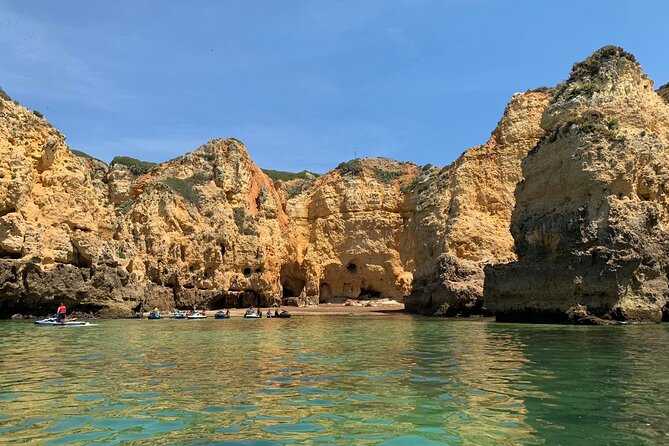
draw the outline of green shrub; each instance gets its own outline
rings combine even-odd
[[[637,63],[635,56],[616,46],[605,46],[594,53],[584,61],[574,64],[569,79],[570,81],[583,76],[592,76],[597,75],[602,66],[602,63],[612,58],[617,57],[623,58],[629,60],[630,62]]]
[[[360,159],[357,158],[346,162],[343,162],[338,165],[336,169],[340,171],[342,175],[350,174],[358,176],[363,170],[362,163]]]
[[[44,117],[42,113],[40,111],[36,110],[32,110],[33,114],[42,119],[44,119]]]
[[[579,132],[584,133],[595,133],[597,129],[595,125],[590,123],[585,123],[583,124],[577,125],[576,128]]]
[[[120,164],[126,166],[133,174],[137,175],[141,175],[145,173],[152,168],[157,165],[156,163],[144,161],[139,160],[131,157],[123,156],[116,156],[111,161],[110,165]]]
[[[320,175],[305,170],[296,173],[292,172],[283,171],[268,169],[262,169],[263,172],[274,181],[280,180],[283,181],[288,181],[296,179],[308,179],[310,174],[316,177]]]
[[[607,126],[609,129],[610,130],[617,130],[619,127],[619,123],[618,119],[614,118],[607,120]]]
[[[568,100],[581,95],[591,96],[592,94],[601,90],[597,84],[591,83],[586,83],[576,87],[572,89],[569,93]]]
[[[184,179],[173,177],[167,177],[162,180],[163,183],[176,193],[180,195],[187,201],[197,205],[199,198],[199,192],[193,187],[197,184],[202,184],[208,180],[208,179],[204,174],[197,174]]]
[[[82,158],[91,159],[95,159],[95,158],[88,154],[82,151],[71,149],[71,151],[74,155],[79,157]]]
[[[375,167],[374,170],[374,175],[376,179],[386,184],[390,184],[395,179],[402,175],[397,171],[388,171]]]

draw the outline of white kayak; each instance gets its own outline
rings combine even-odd
[[[48,318],[44,319],[35,321],[35,324],[41,325],[52,326],[92,326],[97,324],[92,324],[88,322],[82,321],[75,321],[77,320],[71,321],[59,322],[54,318]]]
[[[246,313],[244,316],[244,318],[262,318],[262,316],[257,314],[258,313]]]
[[[197,312],[185,316],[188,318],[186,319],[206,319],[207,317],[207,316],[201,313]]]

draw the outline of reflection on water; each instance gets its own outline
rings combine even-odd
[[[0,440],[46,444],[380,444],[384,445],[665,444],[669,441],[669,397],[663,390],[669,382],[669,326],[655,326],[594,328],[496,324],[485,321],[451,321],[402,316],[377,317],[296,317],[288,320],[104,321],[95,327],[67,328],[38,327],[25,322],[0,322]]]

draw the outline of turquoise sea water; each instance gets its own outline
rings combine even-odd
[[[401,316],[295,317],[289,320],[134,320],[102,321],[95,327],[68,328],[39,327],[27,322],[0,322],[0,444],[91,444],[280,445],[284,444],[475,445],[669,445],[669,325],[590,327],[500,324],[485,320],[461,321]]]

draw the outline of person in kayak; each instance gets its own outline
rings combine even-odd
[[[67,310],[65,305],[61,302],[60,305],[57,310],[57,314],[56,318],[58,323],[65,323],[66,313]]]

